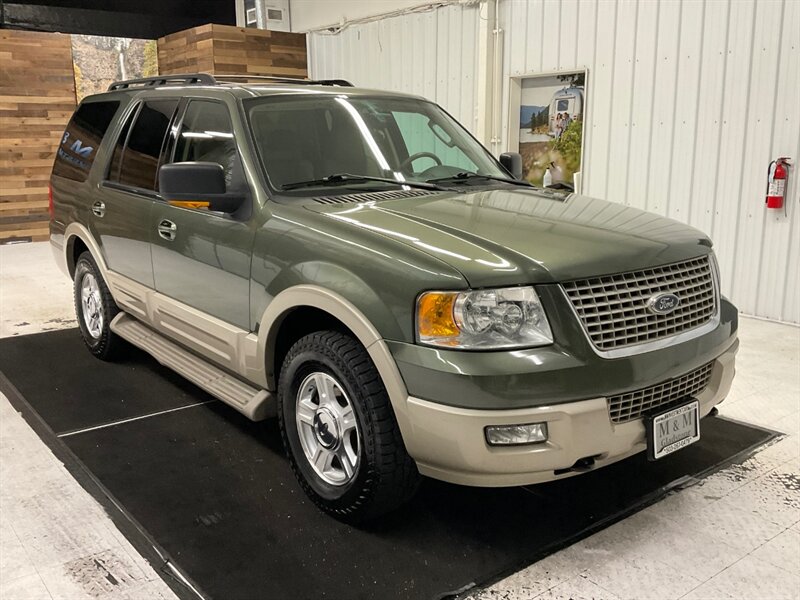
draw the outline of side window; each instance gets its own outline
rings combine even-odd
[[[119,101],[104,101],[81,104],[67,126],[58,149],[52,174],[81,182],[86,180],[100,145],[119,107]]]
[[[132,121],[134,120],[138,112],[139,106],[137,105],[133,111],[129,114],[117,139],[114,149],[109,169],[107,175],[107,179],[118,183],[119,177],[120,166],[124,152],[125,146]]]
[[[152,100],[144,102],[139,111],[127,137],[127,142],[121,156],[118,181],[121,184],[147,190],[156,190],[156,175],[163,143],[173,114],[177,105],[177,100]]]
[[[202,100],[191,100],[186,110],[176,144],[173,162],[195,161],[200,162],[211,162],[219,164],[224,168],[226,183],[229,188],[240,179],[238,155],[227,105],[217,102]]]

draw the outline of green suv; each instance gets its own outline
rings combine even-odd
[[[354,88],[344,81],[226,80],[200,74],[120,82],[80,103],[59,146],[51,180],[51,239],[57,263],[74,279],[77,318],[84,341],[93,355],[108,360],[129,342],[255,421],[276,410],[286,450],[301,487],[320,508],[343,520],[372,518],[399,506],[414,493],[421,475],[471,486],[515,486],[569,477],[645,451],[654,461],[699,439],[701,421],[730,391],[737,345],[737,310],[721,294],[711,240],[690,226],[625,206],[557,190],[536,188],[520,179],[520,156],[508,153],[497,160],[440,107],[419,97]]]

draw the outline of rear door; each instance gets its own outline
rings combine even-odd
[[[160,200],[155,206],[151,217],[153,265],[156,290],[162,294],[244,330],[250,329],[249,306],[251,257],[256,227],[250,220],[240,220],[233,216],[192,207],[191,203],[168,203]],[[167,162],[203,161],[221,164],[224,168],[228,190],[247,190],[247,184],[233,131],[229,106],[222,101],[195,98],[188,101],[170,142]]]
[[[54,214],[51,220],[51,235],[62,236],[68,223],[76,221],[92,228],[92,214],[89,210],[95,190],[96,171],[102,170],[104,159],[99,157],[108,155],[108,142],[104,143],[121,103],[119,99],[95,101],[92,97],[79,106],[67,126],[57,150],[52,172],[51,183],[54,207]]]
[[[146,99],[133,106],[120,130],[102,186],[103,193],[96,198],[92,207],[94,231],[109,269],[153,289],[154,283],[150,242],[152,237],[151,222],[153,207],[157,199],[156,186],[156,175],[159,164],[163,159],[164,144],[169,126],[178,105],[178,99]]]

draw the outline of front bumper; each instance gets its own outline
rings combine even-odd
[[[516,486],[553,480],[575,475],[576,471],[561,472],[572,467],[582,458],[594,458],[593,469],[605,466],[646,449],[645,428],[642,419],[617,425],[611,422],[606,397],[548,405],[539,403],[536,407],[505,410],[473,409],[446,405],[409,396],[407,403],[407,413],[410,430],[404,432],[404,441],[409,454],[414,458],[421,474],[458,484],[478,486]],[[739,341],[734,338],[728,348],[715,359],[708,387],[698,395],[701,417],[707,415],[729,392],[735,369],[734,363]],[[492,447],[485,442],[484,427],[491,425],[518,424],[546,421],[549,434],[548,441],[540,444],[509,447]]]

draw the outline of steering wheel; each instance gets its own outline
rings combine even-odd
[[[438,156],[431,152],[418,152],[410,156],[406,159],[400,164],[399,169],[401,172],[405,171],[407,167],[411,166],[414,161],[421,158],[430,158],[436,162],[437,166],[442,166],[442,162]]]

